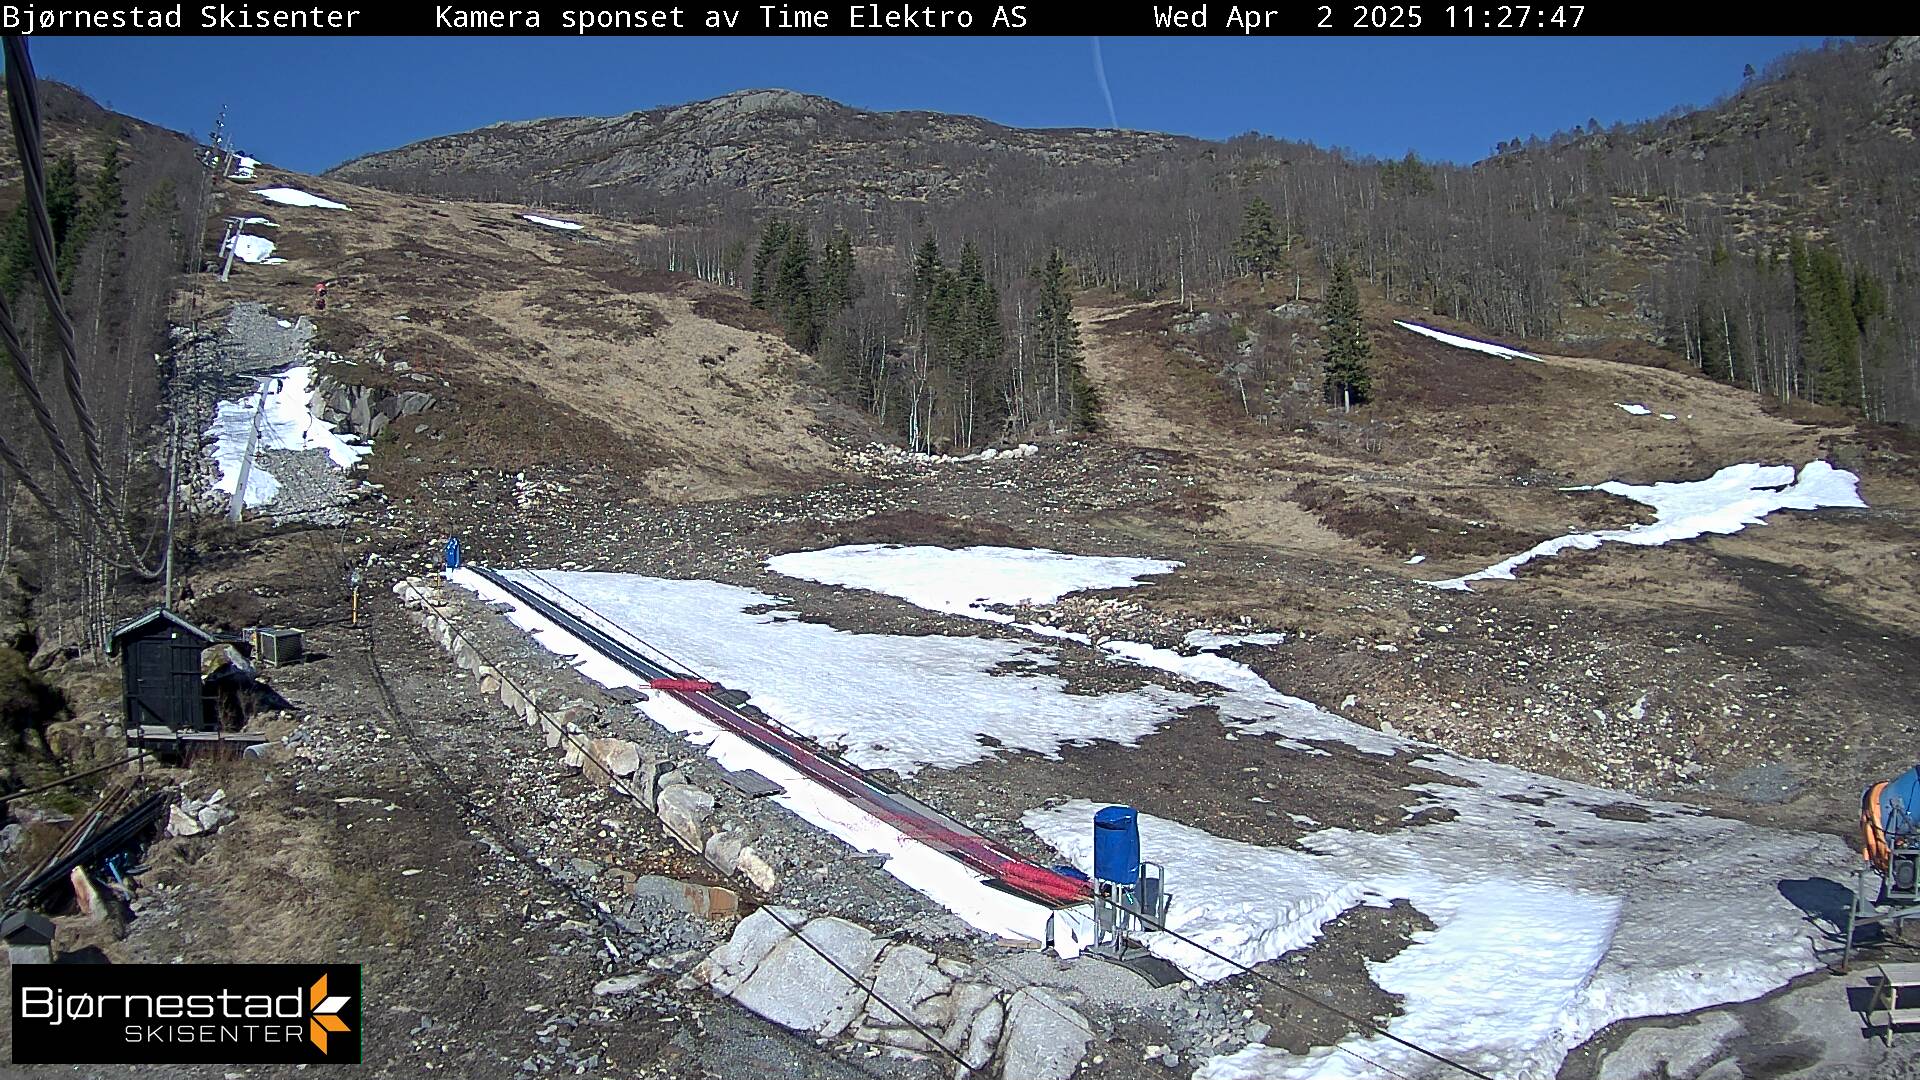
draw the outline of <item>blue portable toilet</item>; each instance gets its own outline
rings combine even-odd
[[[460,568],[462,555],[460,543],[457,536],[450,536],[445,544],[444,559],[445,567],[450,570]]]
[[[1126,806],[1108,806],[1097,811],[1094,817],[1094,876],[1097,881],[1127,886],[1135,885],[1139,881],[1141,852],[1136,809]]]

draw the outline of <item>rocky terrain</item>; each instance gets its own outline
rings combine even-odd
[[[891,205],[901,200],[934,201],[989,195],[1017,176],[1024,180],[1043,170],[1054,176],[1201,152],[1199,141],[1160,134],[1087,129],[1035,130],[1011,128],[976,118],[923,112],[868,113],[813,95],[774,89],[738,91],[712,100],[610,117],[574,117],[504,123],[356,158],[328,172],[339,180],[400,191],[448,191],[490,197],[545,189],[592,206],[594,191],[642,188],[670,196],[735,190],[772,205]],[[944,149],[965,146],[964,156]]]

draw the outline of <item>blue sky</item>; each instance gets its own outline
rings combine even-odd
[[[833,39],[173,39],[35,37],[31,44],[39,73],[77,86],[118,111],[204,137],[223,103],[240,148],[283,167],[315,172],[354,156],[501,120],[580,114],[611,114],[706,98],[743,88],[775,86],[816,93],[868,109],[922,109],[972,114],[1016,126],[1106,126],[1110,116],[1097,79],[1093,40]],[[1472,161],[1501,141],[1584,123],[1650,118],[1680,104],[1704,104],[1738,87],[1743,67],[1820,43],[1813,38],[1301,40],[1107,38],[1099,45],[1120,126],[1222,138],[1251,130],[1384,156],[1414,151],[1429,159]]]

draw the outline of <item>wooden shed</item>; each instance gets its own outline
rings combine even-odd
[[[130,732],[156,726],[174,730],[203,730],[209,727],[202,683],[202,650],[219,639],[165,609],[159,607],[117,629],[108,639],[107,652],[121,657],[126,728]]]

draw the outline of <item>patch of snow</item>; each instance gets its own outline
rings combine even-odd
[[[1133,586],[1141,577],[1170,573],[1184,564],[1176,561],[1140,558],[1072,555],[1050,550],[982,546],[954,549],[940,547],[863,544],[779,555],[766,560],[769,570],[803,580],[881,592],[929,610],[1011,624],[1013,616],[989,610],[996,605],[1049,604],[1072,592]]]
[[[1615,402],[1616,406],[1631,415],[1640,416],[1650,415],[1651,411],[1649,408],[1641,404],[1633,403],[1625,403]]]
[[[691,708],[664,694],[652,694],[636,707],[651,720],[701,746],[723,769],[755,771],[785,789],[770,798],[816,827],[842,840],[855,850],[884,855],[884,870],[987,934],[1039,943],[1047,941],[1049,920],[1060,913],[985,884],[984,879],[950,857],[908,837],[776,757],[716,725]],[[607,687],[639,687],[641,680],[465,567],[447,572],[448,580],[508,609],[507,618],[555,654],[572,657],[583,675]],[[658,582],[686,589],[681,596],[717,598],[729,607],[743,598],[737,594],[764,595],[710,581]],[[1077,954],[1078,936],[1058,933],[1055,946],[1065,957]],[[521,583],[540,589],[539,575],[515,575]],[[579,610],[548,588],[544,593],[554,602]]]
[[[1667,804],[1436,752],[1415,763],[1465,783],[1418,784],[1422,808],[1450,808],[1455,818],[1385,833],[1328,828],[1301,838],[1300,848],[1261,848],[1140,815],[1143,855],[1167,868],[1170,926],[1243,964],[1261,963],[1310,941],[1349,897],[1379,907],[1404,898],[1436,924],[1393,958],[1368,965],[1374,982],[1406,1000],[1390,1032],[1499,1076],[1552,1077],[1570,1049],[1617,1019],[1684,1012],[1755,997],[1821,965],[1810,947],[1804,913],[1780,893],[1783,879],[1843,876],[1856,857],[1833,837],[1755,827]],[[1197,1076],[1223,1080],[1376,1076],[1377,1066],[1419,1076],[1430,1063],[1388,1039],[1356,1036],[1302,1056],[1257,1044],[1206,1063]],[[1083,869],[1091,865],[1091,803],[1076,802],[1025,814],[1027,826]],[[1238,969],[1165,935],[1147,934],[1148,948],[1200,978],[1220,978]],[[1644,811],[1645,822],[1597,816],[1594,810],[1624,803]]]
[[[242,219],[241,225],[257,225],[265,227],[278,227],[277,223],[265,217],[253,216]]]
[[[1407,560],[1407,565],[1418,565],[1424,562],[1427,557],[1422,554],[1416,554]]]
[[[749,688],[754,703],[804,735],[836,748],[855,766],[910,775],[926,765],[955,769],[1003,752],[1022,750],[1056,759],[1063,745],[1107,741],[1131,745],[1201,699],[1153,685],[1114,694],[1067,694],[1061,677],[1031,668],[1052,667],[1052,654],[1021,642],[941,635],[907,636],[850,632],[796,618],[792,610],[759,610],[786,604],[786,599],[730,584],[598,572],[527,571],[506,574],[572,608],[587,608],[629,636],[637,637],[704,677]]]
[[[1661,413],[1659,415],[1661,419],[1668,421],[1673,421],[1679,419],[1675,414],[1667,413]]]
[[[1813,461],[1800,469],[1797,480],[1792,466],[1732,465],[1701,481],[1639,485],[1610,482],[1593,487],[1568,490],[1602,490],[1655,508],[1656,520],[1650,524],[1557,537],[1475,573],[1429,584],[1439,588],[1465,590],[1476,580],[1514,580],[1514,570],[1525,563],[1569,549],[1591,550],[1609,542],[1646,546],[1657,546],[1706,534],[1730,534],[1762,522],[1767,515],[1782,509],[1814,510],[1826,507],[1866,507],[1857,492],[1858,477],[1823,461]]]
[[[233,239],[232,246],[234,258],[246,263],[255,264],[267,262],[277,246],[271,241],[264,238],[247,234],[241,234]]]
[[[533,223],[561,230],[580,230],[584,228],[582,224],[574,222],[544,217],[532,214],[521,214],[524,219]]]
[[[1193,656],[1144,643],[1110,639],[1094,643],[1087,636],[1038,623],[1015,622],[1013,616],[992,610],[989,604],[1049,603],[1076,589],[1125,587],[1138,577],[1171,572],[1181,564],[1166,560],[1072,555],[1044,549],[899,547],[869,544],[776,556],[767,561],[769,569],[821,583],[854,587],[898,597],[928,610],[1009,625],[1035,635],[1094,646],[1114,660],[1149,667],[1228,691],[1205,701],[1217,707],[1219,718],[1240,734],[1284,734],[1295,738],[1339,740],[1371,753],[1391,754],[1393,750],[1376,731],[1340,717],[1310,702],[1278,692],[1248,666],[1206,650]],[[1308,751],[1308,745],[1295,742],[1290,745]]]
[[[1537,356],[1492,343],[1463,337],[1418,324],[1395,320],[1396,324],[1404,329],[1442,342],[1452,346],[1508,359],[1518,359],[1542,362]]]
[[[310,410],[314,369],[304,364],[264,378],[268,388],[264,406],[259,412],[255,453],[273,450],[325,450],[334,464],[344,469],[352,466],[372,450],[337,431],[334,425],[315,418]],[[211,454],[221,473],[213,490],[231,495],[235,490],[260,401],[258,390],[239,399],[219,402],[212,422],[204,435],[213,441]],[[279,493],[279,482],[256,461],[249,470],[244,506],[269,504]]]
[[[229,177],[238,180],[253,180],[259,162],[254,158],[246,156],[239,156],[233,159]]]
[[[296,188],[286,187],[274,187],[254,190],[255,194],[271,202],[289,206],[344,210],[351,209],[346,205]]]

